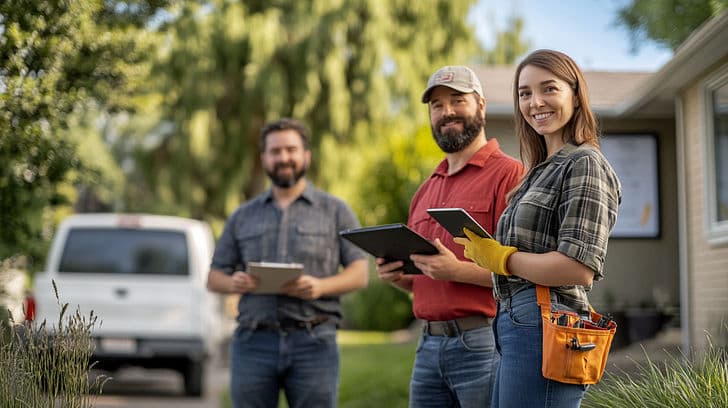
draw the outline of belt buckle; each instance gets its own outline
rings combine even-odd
[[[281,330],[281,326],[279,322],[270,323],[264,322],[256,322],[249,328],[255,331],[279,331]]]
[[[446,320],[445,331],[445,335],[448,337],[453,337],[459,334],[460,331],[456,321],[452,320],[448,320],[447,322]]]
[[[446,322],[425,321],[424,332],[429,335],[434,336],[443,336],[441,335],[449,336],[450,329]]]

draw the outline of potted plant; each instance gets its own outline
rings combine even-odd
[[[626,316],[630,342],[636,342],[654,337],[663,327],[666,320],[666,315],[664,311],[668,302],[669,296],[665,291],[658,288],[653,288],[652,298],[644,299],[635,307],[626,309]]]
[[[599,312],[605,315],[609,315],[614,320],[617,325],[617,327],[613,341],[612,340],[611,350],[615,350],[629,345],[628,324],[626,317],[626,313],[623,307],[619,303],[613,290],[608,289],[604,291],[603,299],[605,306],[605,310]]]

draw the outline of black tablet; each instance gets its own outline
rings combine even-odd
[[[433,208],[426,211],[454,237],[466,237],[463,231],[463,228],[467,228],[483,238],[493,238],[490,234],[462,208]]]
[[[404,261],[403,271],[407,274],[421,274],[421,272],[408,257],[412,254],[434,255],[440,253],[433,244],[423,237],[403,224],[391,224],[345,230],[338,233],[344,238],[376,257],[383,258],[389,262],[398,261]]]

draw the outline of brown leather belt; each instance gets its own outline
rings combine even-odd
[[[440,336],[455,337],[468,330],[492,326],[493,318],[480,315],[474,315],[446,321],[425,321],[423,329],[424,333],[435,336]]]
[[[288,331],[302,329],[310,329],[328,321],[330,317],[326,316],[317,316],[312,319],[306,321],[302,321],[287,319],[282,321],[268,322],[258,322],[251,327],[252,330],[269,331]]]

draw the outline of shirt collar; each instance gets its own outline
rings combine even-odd
[[[535,165],[532,169],[527,172],[530,174],[534,168],[535,169],[545,166],[550,163],[560,164],[564,162],[569,155],[580,147],[571,142],[567,142],[554,154],[552,156],[548,157],[542,162]]]
[[[302,200],[308,203],[313,205],[317,202],[316,189],[309,180],[306,180],[306,186],[304,190],[301,194],[295,201]],[[271,187],[267,191],[262,194],[263,201],[267,203],[272,203],[274,199]]]
[[[499,142],[495,139],[491,139],[471,157],[463,168],[457,171],[459,172],[470,165],[476,166],[481,168],[484,167],[487,160],[491,155],[499,149]],[[447,159],[443,159],[435,169],[434,174],[447,177],[449,165]]]
[[[575,145],[571,142],[567,142],[554,154],[550,157],[549,157],[540,164],[549,163],[547,162],[561,163],[572,153],[577,150],[580,146]]]

